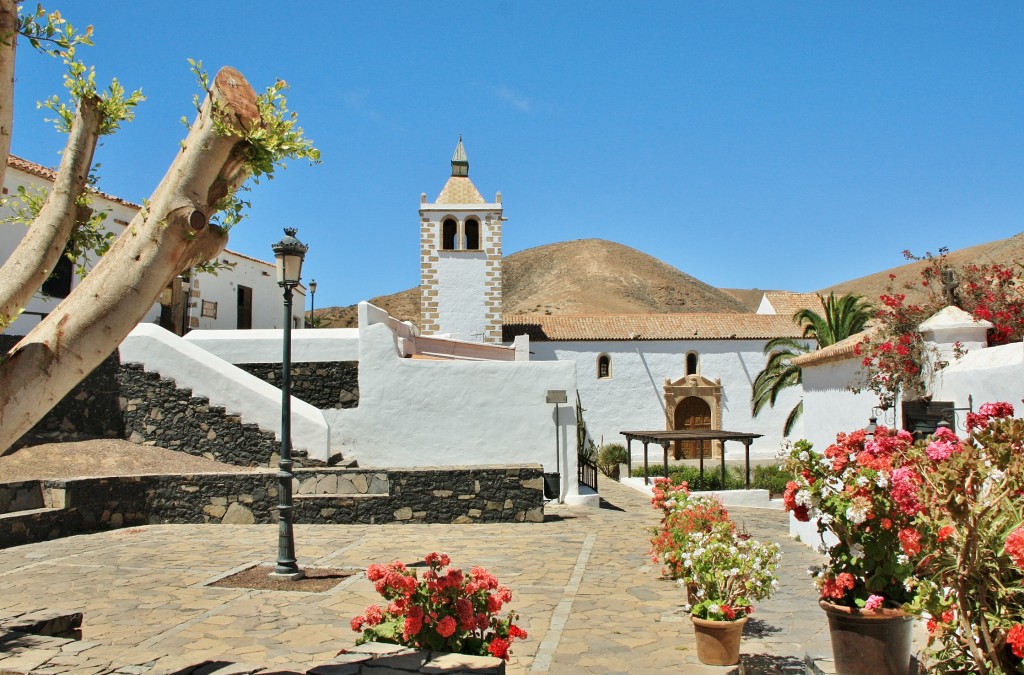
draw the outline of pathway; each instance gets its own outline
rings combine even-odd
[[[49,653],[44,645],[20,650],[0,644],[0,672],[38,662],[46,673],[168,673],[211,658],[305,671],[355,643],[349,620],[379,598],[363,574],[355,575],[326,593],[301,593],[208,587],[207,583],[257,562],[270,562],[276,556],[277,526],[159,525],[70,538],[0,550],[0,615],[38,607],[84,611],[83,640],[73,651]],[[646,496],[606,479],[601,481],[604,509],[549,507],[543,524],[472,525],[296,526],[296,547],[301,567],[365,567],[372,562],[414,561],[431,551],[447,552],[458,567],[485,566],[513,590],[513,604],[530,639],[516,643],[508,673],[646,673],[679,668],[688,673],[728,673],[738,669],[702,666],[697,663],[692,626],[681,608],[684,593],[674,584],[660,578],[659,569],[648,560],[649,530],[658,520]],[[748,624],[742,647],[747,672],[801,672],[804,653],[829,653],[826,624],[805,569],[818,558],[809,548],[788,538],[786,514],[778,511],[732,508],[729,513],[755,537],[778,541],[784,549],[778,596],[762,603]]]

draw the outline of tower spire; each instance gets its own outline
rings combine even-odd
[[[457,146],[451,160],[452,171],[451,175],[454,176],[468,177],[469,163],[464,148],[461,134],[460,134]]]

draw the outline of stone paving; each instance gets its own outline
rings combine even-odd
[[[350,619],[379,598],[363,574],[356,574],[324,594],[209,587],[205,584],[259,562],[272,562],[276,555],[277,526],[157,525],[74,537],[0,550],[0,615],[41,608],[83,611],[82,642],[68,643],[37,637],[14,644],[0,640],[0,672],[167,674],[207,660],[262,664],[277,670],[302,672],[329,661],[358,637],[349,628]],[[649,530],[659,520],[645,495],[609,480],[601,481],[602,509],[547,506],[545,523],[444,525],[297,525],[296,550],[301,567],[365,568],[370,563],[419,560],[430,551],[447,552],[457,567],[485,566],[513,591],[513,604],[530,639],[516,643],[507,673],[647,673],[670,669],[696,674],[739,672],[739,668],[702,666],[697,662],[692,625],[681,609],[685,594],[648,560]],[[730,508],[733,518],[757,538],[778,541],[784,548],[778,596],[761,604],[746,627],[742,646],[743,672],[803,672],[804,653],[829,653],[827,626],[805,569],[819,560],[809,548],[787,537],[787,514],[775,510]]]

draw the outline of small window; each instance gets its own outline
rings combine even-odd
[[[204,300],[202,302],[201,313],[202,317],[217,319],[217,302]]]
[[[598,357],[597,366],[598,379],[608,379],[611,377],[610,356],[603,354]]]
[[[694,375],[698,374],[698,356],[695,352],[691,352],[686,355],[686,375]]]
[[[55,264],[52,272],[42,285],[41,290],[44,295],[53,298],[65,298],[70,294],[72,281],[73,271],[72,261],[63,253]]]
[[[480,226],[479,222],[473,219],[470,219],[465,222],[465,241],[467,250],[480,250]]]
[[[442,250],[455,250],[457,247],[457,239],[458,229],[456,221],[453,219],[446,219],[442,224]]]

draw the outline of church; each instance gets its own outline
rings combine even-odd
[[[716,313],[560,315],[537,314],[502,316],[502,231],[505,221],[501,192],[489,203],[470,180],[468,158],[461,137],[451,160],[451,174],[434,203],[420,195],[420,275],[421,333],[466,341],[511,344],[518,336],[528,336],[530,360],[574,363],[579,403],[589,436],[597,444],[625,441],[620,432],[627,430],[721,429],[761,434],[752,447],[751,457],[774,458],[783,440],[782,430],[787,412],[800,401],[799,387],[785,391],[773,408],[765,408],[756,419],[749,411],[753,381],[765,364],[764,345],[773,337],[801,338],[801,331],[791,318],[796,306],[813,306],[819,300],[812,294],[767,293],[756,313]],[[677,457],[720,457],[721,447],[717,442],[711,447],[675,447]],[[793,435],[798,439],[803,431],[798,423]]]

